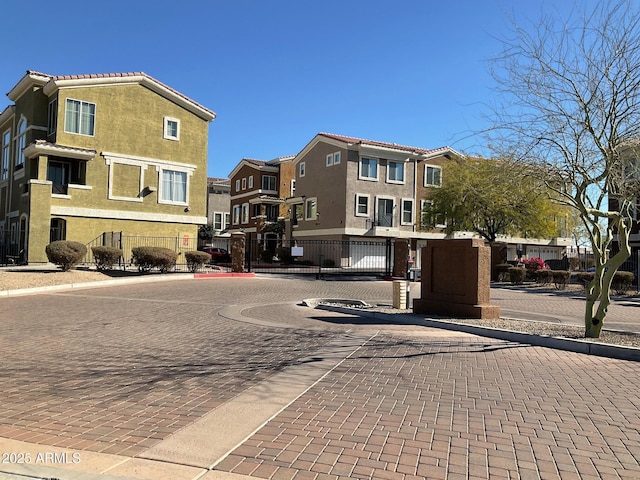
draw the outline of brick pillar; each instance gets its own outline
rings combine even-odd
[[[491,281],[498,281],[498,273],[495,266],[507,263],[507,252],[508,248],[506,243],[502,242],[494,242],[490,244],[491,248]]]
[[[245,270],[245,255],[246,235],[243,231],[238,233],[231,233],[231,257],[232,273],[243,273]]]
[[[394,260],[392,276],[398,278],[405,278],[407,273],[408,262],[409,256],[409,240],[405,239],[396,239],[394,243]]]

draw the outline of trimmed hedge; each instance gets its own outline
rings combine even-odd
[[[122,258],[123,254],[122,250],[114,247],[102,246],[93,246],[92,250],[94,261],[96,265],[96,269],[99,271],[109,270]]]
[[[499,264],[494,267],[497,279],[497,281],[502,282],[506,282],[509,277],[509,269],[514,267],[510,264],[506,263],[504,264]]]
[[[137,266],[139,271],[143,272],[147,272],[154,268],[158,268],[161,273],[166,273],[171,269],[175,267],[178,255],[175,251],[162,247],[136,247],[132,249],[132,262]]]
[[[189,251],[185,253],[185,260],[186,258],[188,268],[190,272],[195,272],[198,270],[203,268],[205,264],[210,263],[212,257],[209,253],[201,251]]]
[[[523,284],[526,277],[527,271],[525,268],[519,267],[511,267],[508,271],[510,280],[512,284]]]
[[[611,288],[616,294],[621,295],[625,294],[630,289],[635,276],[633,272],[620,271],[616,271],[613,277]],[[577,280],[586,288],[593,281],[595,274],[594,272],[578,272],[576,275]]]
[[[45,252],[49,261],[59,267],[64,271],[68,271],[69,270],[82,261],[87,252],[87,249],[85,245],[79,242],[62,240],[51,243],[45,247]]]

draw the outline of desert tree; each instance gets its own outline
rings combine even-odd
[[[493,59],[491,70],[497,86],[496,104],[492,105],[490,137],[494,145],[535,169],[562,202],[576,210],[585,227],[595,258],[595,275],[587,290],[585,316],[585,337],[599,337],[611,301],[610,289],[614,273],[630,255],[629,237],[638,190],[638,165],[640,113],[640,14],[632,2],[600,2],[592,9],[578,2],[564,20],[555,12],[543,13],[539,21],[523,25],[514,24],[513,38],[504,40],[502,52]]]
[[[443,186],[430,192],[422,214],[422,224],[429,229],[444,224],[446,232],[469,231],[476,233],[488,242],[495,242],[500,235],[507,235],[534,238],[542,238],[559,235],[558,228],[567,215],[566,208],[551,199],[550,193],[542,181],[521,164],[510,159],[488,159],[476,157],[464,157],[450,160],[442,165]]]

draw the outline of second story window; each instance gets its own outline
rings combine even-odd
[[[1,164],[0,169],[0,181],[7,180],[9,175],[9,166],[10,144],[10,130],[8,130],[3,133],[2,138]]]
[[[26,126],[27,122],[25,118],[22,118],[18,126],[18,135],[16,141],[16,145],[15,160],[16,168],[22,168],[24,164],[24,154],[23,150],[26,145]]]
[[[65,132],[83,135],[92,136],[94,135],[96,105],[93,103],[71,99],[66,99],[65,118]]]
[[[180,132],[180,125],[179,120],[165,116],[164,121],[164,138],[170,140],[178,141]]]
[[[254,187],[254,176],[252,175],[248,177],[248,188],[251,189]]]
[[[378,168],[378,162],[376,159],[366,158],[360,158],[359,178],[369,180],[378,180],[377,166]]]
[[[277,190],[277,180],[276,176],[268,175],[263,175],[262,178],[262,190],[276,192]]]
[[[306,167],[305,162],[301,162],[299,165],[299,175],[300,177],[304,177],[306,173]]]
[[[49,102],[48,109],[48,130],[47,132],[49,136],[55,133],[57,128],[57,111],[58,103],[57,98]]]
[[[404,183],[404,163],[402,162],[388,161],[387,168],[387,182],[394,183]]]
[[[441,186],[441,167],[428,165],[425,165],[424,176],[424,186],[434,186],[438,187]]]

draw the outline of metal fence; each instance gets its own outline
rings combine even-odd
[[[0,244],[0,265],[4,266],[8,265],[12,265],[19,264],[24,262],[24,253],[18,244]]]
[[[393,264],[393,241],[389,239],[381,241],[304,240],[289,240],[281,241],[265,239],[258,239],[249,235],[246,240],[245,265],[247,271],[261,273],[298,274],[307,274],[319,277],[326,275],[391,275]]]

